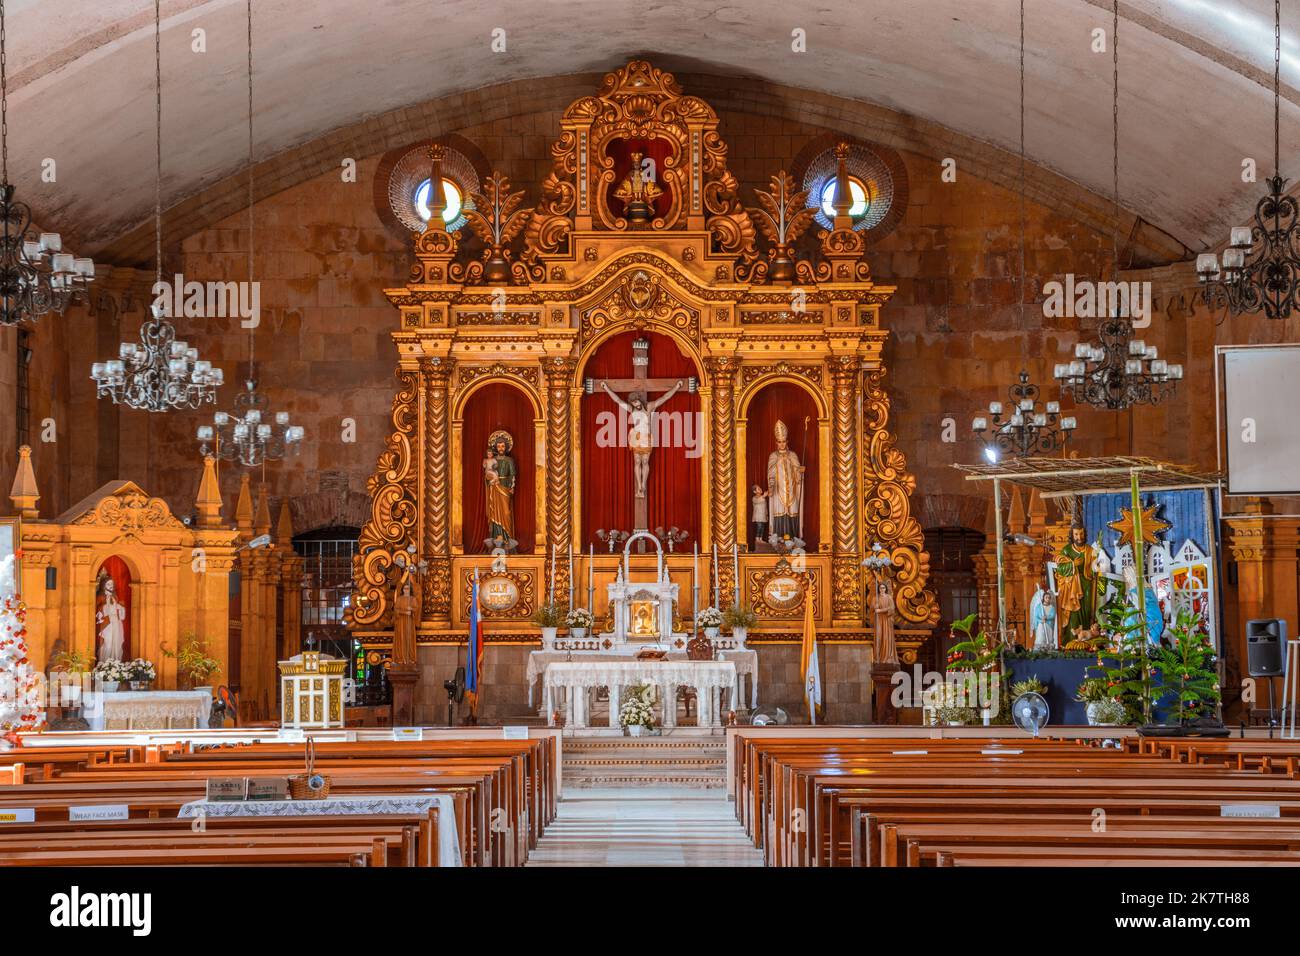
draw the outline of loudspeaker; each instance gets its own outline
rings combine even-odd
[[[57,567],[51,566],[46,568],[46,589],[52,591],[57,589]]]
[[[1247,620],[1246,629],[1248,660],[1248,674],[1252,677],[1274,677],[1283,676],[1284,672],[1283,650],[1287,639],[1287,627],[1285,619],[1274,619]]]

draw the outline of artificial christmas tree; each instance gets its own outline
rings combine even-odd
[[[24,604],[17,598],[15,580],[15,556],[0,557],[0,735],[12,736],[15,732],[40,730],[44,723],[42,678],[32,667],[27,652]]]

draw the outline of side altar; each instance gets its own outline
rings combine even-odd
[[[553,149],[554,165],[531,204],[499,171],[469,177],[454,138],[425,145],[430,180],[467,199],[454,216],[434,188],[426,226],[413,235],[414,262],[406,285],[385,291],[395,308],[398,364],[391,433],[367,487],[372,505],[354,561],[350,627],[368,650],[391,654],[396,594],[413,581],[418,650],[465,644],[476,573],[491,686],[494,646],[538,645],[533,616],[540,606],[588,607],[599,642],[624,643],[654,637],[680,652],[696,630],[695,606],[742,604],[758,617],[746,644],[760,649],[799,642],[809,601],[820,640],[855,647],[868,666],[874,626],[863,561],[877,543],[889,560],[898,655],[909,665],[938,616],[920,527],[911,513],[912,476],[891,432],[881,309],[895,288],[874,281],[865,257],[870,232],[845,195],[823,200],[784,171],[775,171],[766,189],[743,188],[731,171],[714,109],[646,61],[631,61],[563,112]],[[846,140],[828,152],[827,174],[848,182],[860,145]]]

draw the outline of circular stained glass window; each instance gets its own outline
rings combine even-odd
[[[849,215],[855,219],[865,214],[869,206],[869,200],[867,190],[861,181],[855,177],[849,176],[851,203]],[[833,219],[837,213],[834,207],[837,191],[837,179],[833,177],[826,180],[822,188],[821,197],[821,209],[826,218]]]
[[[442,187],[444,206],[442,217],[444,224],[451,224],[460,216],[462,205],[461,191],[451,180],[444,178],[442,182]],[[427,222],[431,214],[429,204],[431,180],[426,177],[416,189],[413,199],[416,211],[422,221]]]

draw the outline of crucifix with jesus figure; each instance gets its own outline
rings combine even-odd
[[[598,389],[606,393],[628,418],[627,443],[633,455],[634,475],[634,531],[648,531],[648,501],[647,494],[651,452],[655,442],[654,437],[653,416],[657,410],[683,388],[694,395],[698,383],[694,377],[671,379],[649,378],[649,340],[638,339],[633,342],[633,377],[621,379],[585,379],[585,392],[593,395]],[[664,394],[652,401],[648,398],[652,392]]]

